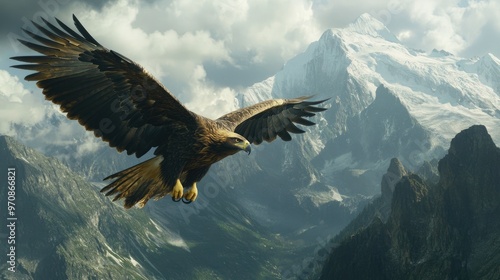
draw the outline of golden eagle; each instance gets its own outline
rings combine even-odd
[[[259,144],[264,140],[271,143],[278,136],[285,141],[291,141],[290,133],[304,133],[294,123],[309,126],[315,123],[303,118],[312,116],[326,109],[313,106],[325,101],[306,101],[308,97],[268,100],[227,114],[215,120],[198,115],[188,110],[158,81],[138,64],[118,53],[102,46],[90,35],[77,18],[73,16],[74,23],[80,34],[57,19],[58,27],[43,19],[45,26],[32,22],[40,32],[23,31],[40,43],[19,40],[22,44],[42,54],[37,56],[18,56],[11,59],[32,64],[16,65],[12,67],[37,71],[25,77],[26,81],[37,81],[37,86],[42,89],[46,99],[58,104],[69,119],[73,119],[118,150],[141,157],[152,148],[156,148],[154,152],[155,157],[105,178],[115,180],[101,190],[108,196],[115,195],[114,200],[125,199],[124,207],[129,208],[138,203],[141,208],[151,198],[158,199],[168,194],[176,201],[182,200],[187,203],[196,200],[198,190],[195,184],[204,177],[212,164],[239,151],[251,152],[250,143]]]

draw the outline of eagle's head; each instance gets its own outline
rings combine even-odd
[[[217,140],[213,142],[215,152],[220,156],[227,156],[232,155],[240,151],[244,151],[250,154],[251,150],[251,146],[248,140],[247,140],[242,136],[236,133],[226,130],[219,130],[217,133]]]
[[[236,133],[228,131],[226,131],[225,134],[225,140],[223,146],[225,148],[229,151],[234,151],[234,153],[241,151],[246,151],[249,155],[251,152],[251,146],[248,140],[247,140],[242,136]]]

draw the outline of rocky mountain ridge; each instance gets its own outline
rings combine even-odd
[[[402,177],[395,187],[392,199],[390,214],[387,221],[376,218],[368,225],[349,236],[345,236],[331,254],[323,269],[321,279],[498,279],[500,275],[498,268],[500,247],[498,242],[500,234],[500,221],[496,218],[500,213],[500,150],[494,143],[484,126],[477,125],[460,132],[452,141],[447,155],[439,161],[440,181],[435,185],[429,184],[413,173]]]

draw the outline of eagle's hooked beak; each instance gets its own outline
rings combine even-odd
[[[246,142],[247,144],[244,150],[246,153],[247,151],[248,156],[251,152],[251,146],[249,142],[248,141]]]
[[[249,155],[251,152],[251,147],[250,143],[246,140],[241,142],[240,142],[236,144],[240,149],[248,153]]]

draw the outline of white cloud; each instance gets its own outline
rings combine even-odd
[[[105,146],[102,142],[101,139],[95,137],[90,133],[85,133],[85,135],[82,139],[82,141],[77,147],[77,152],[75,156],[77,157],[81,157],[88,154],[94,154]]]
[[[476,48],[479,41],[489,41],[491,48],[488,52],[498,52],[494,46],[498,46],[500,38],[500,24],[497,19],[500,18],[500,2],[493,0],[476,1],[448,0],[442,1],[424,0],[416,2],[408,0],[402,2],[402,12],[393,19],[389,24],[389,28],[396,33],[404,32],[401,37],[403,43],[415,48],[428,51],[434,49],[442,49],[458,55],[467,56],[485,54],[478,47],[475,52],[470,48]],[[487,39],[481,36],[488,32]],[[491,28],[485,31],[486,26]]]
[[[356,20],[362,13],[368,13],[377,18],[386,25],[390,19],[390,15],[400,12],[393,7],[397,7],[396,3],[401,1],[387,0],[374,0],[370,1],[364,0],[337,1],[331,0],[318,0],[314,2],[314,18],[318,21],[322,29],[325,29],[337,27],[344,27]]]
[[[184,101],[193,101],[197,98],[201,88],[209,86],[204,86],[205,75],[200,76],[196,74],[206,61],[222,62],[231,63],[231,59],[223,41],[214,39],[208,31],[202,29],[192,30],[181,33],[173,29],[165,28],[148,32],[135,25],[137,16],[139,12],[139,6],[136,1],[119,0],[108,4],[100,11],[86,9],[84,13],[79,13],[79,19],[86,28],[101,44],[122,54],[139,63],[157,78],[165,82],[165,86]],[[205,92],[209,89],[205,89],[200,92]],[[194,92],[191,94],[181,94]]]
[[[43,120],[46,114],[46,107],[42,105],[42,98],[31,93],[23,87],[23,85],[16,76],[12,76],[6,70],[0,70],[0,134],[9,135],[14,135],[13,126],[14,124],[21,125],[30,125],[35,124]]]
[[[488,52],[494,53],[496,56],[500,56],[498,46],[500,42],[500,0],[444,0],[440,1],[428,0],[417,1],[409,0],[375,0],[371,1],[363,0],[340,1],[326,0],[314,0],[314,16],[318,21],[322,29],[345,26],[356,19],[360,14],[367,12],[381,21],[405,44],[411,47],[428,51],[435,49],[443,49],[458,55],[467,57],[480,56]]]
[[[99,139],[95,138],[92,133],[86,132],[77,122],[64,119],[60,122],[62,115],[57,106],[45,100],[40,92],[32,93],[26,89],[16,76],[10,74],[4,70],[0,70],[0,135],[4,135],[15,136],[29,146],[46,151],[48,147],[55,146],[69,148],[75,145],[77,150],[76,157],[95,152],[104,146]],[[61,158],[65,155],[54,153]]]
[[[237,69],[243,66],[238,61],[246,65],[266,65],[278,63],[276,70],[287,60],[306,48],[309,43],[317,39],[321,33],[313,16],[311,1],[253,1],[247,0],[191,1],[183,0],[168,2],[156,2],[148,5],[134,0],[119,0],[108,3],[102,10],[97,11],[78,3],[74,4],[74,9],[81,11],[77,15],[89,32],[104,46],[119,52],[137,62],[159,79],[192,110],[203,114],[209,112],[212,116],[227,113],[226,109],[234,108],[234,91],[226,86],[217,84],[207,78],[205,64],[222,65]],[[206,103],[213,98],[217,100]],[[221,107],[216,110],[215,104]]]
[[[226,48],[231,56],[239,56],[249,53],[254,54],[249,58],[256,63],[265,63],[265,59],[273,56],[277,56],[287,60],[302,50],[311,42],[317,39],[321,32],[314,17],[311,1],[304,0],[298,1],[277,0],[273,1],[261,0],[212,0],[192,1],[188,0],[168,1],[158,2],[154,5],[141,7],[137,19],[137,24],[145,26],[150,30],[156,30],[164,28],[176,30],[180,33],[192,32],[196,30],[202,30],[208,33],[213,38],[223,41]],[[151,18],[158,19],[152,22]]]
[[[206,81],[206,73],[202,66],[198,66],[193,73],[193,81],[196,82],[191,84],[190,91],[195,92],[196,97],[191,98],[194,100],[189,102],[185,105],[197,113],[210,118],[217,118],[238,108],[236,106],[237,103],[235,99],[235,92],[231,89],[227,87],[219,88],[212,86]]]

